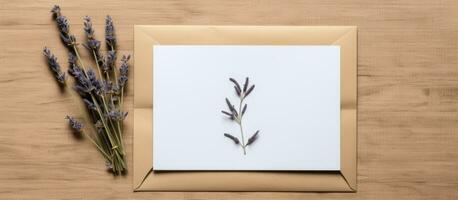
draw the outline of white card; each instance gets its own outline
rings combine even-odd
[[[160,170],[330,170],[340,170],[340,47],[332,45],[315,46],[305,45],[274,46],[266,45],[156,45],[153,50],[153,75],[154,79],[153,98],[153,170]],[[243,94],[245,78],[249,76],[249,86],[245,92],[254,84],[254,89],[243,100],[242,107],[239,111],[240,98],[229,78],[236,79]],[[235,117],[226,104],[225,98],[229,99],[238,115],[233,119],[220,111],[224,110]],[[256,140],[247,146],[248,140],[259,129]],[[227,132],[238,139],[239,143],[223,135]],[[247,108],[241,118],[240,110],[246,102]],[[240,117],[242,126],[237,122]]]

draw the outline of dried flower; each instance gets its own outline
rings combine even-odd
[[[113,120],[117,121],[121,121],[125,119],[127,117],[128,113],[129,112],[122,112],[118,110],[110,110],[108,113],[108,117]]]
[[[54,5],[51,11],[52,14],[53,12],[53,17],[57,17],[61,15],[60,11],[60,7],[58,5]]]
[[[95,37],[94,34],[95,32],[93,28],[91,18],[88,16],[86,16],[83,18],[84,22],[84,30],[86,35],[88,39],[93,39]]]
[[[128,75],[128,71],[129,67],[128,66],[128,62],[130,59],[130,55],[123,55],[122,60],[121,58],[120,73],[122,76],[126,76]]]
[[[234,118],[233,114],[223,110],[221,112],[226,115],[230,117],[231,119],[235,119]]]
[[[68,61],[70,68],[78,67],[77,64],[77,58],[74,54],[73,52],[69,52],[68,55]]]
[[[109,50],[105,59],[100,52],[101,42],[95,38],[95,31],[90,17],[84,17],[84,30],[87,40],[83,45],[92,52],[97,68],[98,74],[91,68],[84,65],[83,61],[80,56],[75,36],[70,33],[70,25],[66,17],[62,15],[60,7],[56,5],[51,11],[58,28],[61,39],[69,49],[68,64],[68,73],[74,78],[75,82],[74,89],[81,94],[84,102],[90,112],[92,121],[95,131],[91,136],[82,130],[83,124],[78,121],[73,117],[67,116],[70,126],[74,129],[84,134],[97,148],[102,154],[106,160],[107,166],[115,175],[125,172],[126,168],[124,146],[122,140],[122,120],[126,118],[127,112],[122,111],[122,107],[123,89],[117,83],[119,82],[123,87],[128,79],[128,64],[129,56],[124,56],[121,60],[120,73],[120,77],[116,77],[117,72],[116,61],[116,50],[115,52],[116,41],[112,19],[108,16],[106,20],[106,40]],[[51,68],[60,82],[65,80],[65,74],[60,71],[60,66],[55,56],[46,47],[43,51]]]
[[[57,57],[53,54],[51,52],[49,48],[45,47],[43,51],[44,56],[47,58],[48,64],[50,68],[54,73],[56,78],[59,83],[64,84],[65,82],[66,77],[65,73],[61,71],[61,69],[60,65],[57,60]]]
[[[130,55],[124,55],[121,60],[121,63],[119,71],[120,71],[120,77],[118,79],[118,83],[121,88],[125,86],[125,85],[128,80],[128,73],[129,67],[128,62],[130,58]]]
[[[102,89],[103,93],[106,94],[112,93],[113,89],[113,85],[111,81],[109,80],[103,80]]]
[[[248,96],[253,90],[255,87],[255,85],[252,85],[246,92],[244,95],[244,97]]]
[[[240,142],[238,138],[234,136],[227,133],[224,133],[224,136],[232,140],[235,144],[239,144]]]
[[[66,118],[67,119],[69,123],[73,130],[74,129],[76,131],[80,132],[82,130],[83,126],[83,124],[78,121],[73,117],[67,115]]]
[[[60,36],[62,40],[68,47],[73,47],[75,44],[76,46],[76,39],[74,35],[70,34],[70,26],[67,18],[61,14],[61,10],[59,6],[55,5],[52,9],[51,11],[58,27],[60,32]]]
[[[93,87],[94,90],[97,95],[101,95],[104,94],[104,89],[101,82],[97,79],[96,74],[93,69],[89,69],[87,72],[87,77]]]
[[[247,107],[247,104],[245,104],[242,110],[242,117],[246,111]]]
[[[249,145],[256,141],[258,137],[258,133],[261,131],[257,130],[255,133],[255,134],[252,135],[248,140],[246,144],[247,147]]]
[[[68,22],[68,19],[64,16],[59,16],[55,18],[57,24],[59,28],[62,33],[69,33],[69,30],[70,26]]]
[[[80,94],[84,94],[89,93],[96,88],[92,85],[92,84],[91,80],[85,76],[84,71],[80,68],[78,66],[74,65],[73,67],[69,69],[69,73],[76,79],[76,82],[74,87]]]
[[[84,45],[86,48],[94,52],[97,62],[98,62],[102,61],[98,59],[100,56],[100,49],[101,43],[100,41],[95,39],[95,35],[94,34],[95,32],[93,28],[91,19],[89,16],[85,16],[84,19],[84,30],[87,38],[87,42]]]
[[[86,99],[83,99],[84,103],[85,103],[89,110],[97,111],[97,109],[94,103],[93,104],[90,100]]]
[[[229,79],[234,85],[235,90],[237,94],[240,99],[240,103],[238,107],[238,112],[235,108],[234,105],[230,102],[228,98],[225,98],[225,100],[230,112],[222,110],[221,112],[225,115],[228,116],[238,124],[240,128],[241,139],[241,143],[240,145],[240,140],[236,137],[227,133],[224,133],[224,136],[230,139],[241,146],[245,156],[246,154],[246,147],[251,144],[256,140],[258,136],[259,130],[252,136],[248,139],[246,144],[245,144],[243,128],[242,127],[242,123],[243,117],[246,112],[247,108],[247,104],[244,104],[244,101],[247,96],[253,91],[254,87],[254,85],[253,84],[250,88],[249,85],[249,78],[247,77],[243,86],[243,90],[240,86],[240,85],[235,79],[231,78]]]
[[[110,18],[112,17],[108,15],[106,16],[105,31],[105,38],[107,45],[111,47],[113,50],[116,46],[116,41],[115,30],[112,18]]]
[[[247,89],[249,84],[249,79],[247,76],[243,87],[243,92],[246,92]]]
[[[238,115],[238,113],[235,108],[234,105],[233,106],[227,97],[225,100],[230,112],[231,112],[232,115],[235,119]]]
[[[116,52],[113,50],[111,50],[107,52],[107,56],[104,59],[104,63],[103,61],[102,67],[101,67],[104,73],[108,73],[113,67],[115,63],[116,59]]]

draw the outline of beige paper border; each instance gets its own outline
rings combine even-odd
[[[352,192],[356,191],[357,151],[357,75],[357,28],[350,26],[160,26],[137,25],[134,29],[134,39],[135,62],[134,73],[134,158],[133,185],[134,191],[343,191]],[[152,113],[153,105],[152,98],[153,76],[152,65],[153,45],[160,44],[182,44],[209,45],[213,44],[244,45],[328,45],[333,44],[341,46],[341,172],[168,172],[152,173]]]

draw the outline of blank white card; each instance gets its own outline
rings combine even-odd
[[[332,45],[315,46],[303,45],[285,46],[253,45],[155,45],[153,51],[153,135],[153,170],[340,170],[340,47]],[[248,86],[255,85],[254,89],[243,100],[242,107],[233,82],[229,78],[236,80],[243,94],[246,77],[250,77]],[[256,131],[259,131],[255,141],[245,147],[245,154],[242,146],[247,144]],[[242,129],[237,121],[246,103],[247,107],[241,119]],[[231,110],[226,103],[225,98],[233,105],[236,115]],[[224,132],[233,136],[235,140],[224,136]],[[222,113],[223,109],[234,118]]]

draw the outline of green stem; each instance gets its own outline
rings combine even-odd
[[[103,155],[103,156],[111,162],[112,162],[112,160],[105,152],[100,146],[100,145],[97,144],[88,134],[83,131],[80,131],[94,144]]]
[[[73,48],[77,57],[77,58],[80,63],[80,65],[81,65],[86,76],[87,76],[86,71],[86,69],[82,60],[80,56],[77,47],[76,49],[76,45],[73,45]]]
[[[119,135],[120,140],[121,144],[123,142],[122,135],[122,131],[121,124],[118,120],[117,122],[117,127]],[[114,78],[114,82],[116,88],[118,86],[117,77],[116,69],[116,65],[113,65],[112,67]],[[123,91],[123,87],[121,90],[120,102],[118,103],[118,107],[121,113],[122,113],[122,107]],[[115,51],[114,47],[112,46],[110,46],[112,51]],[[125,154],[123,150],[122,153],[123,156]],[[114,106],[114,104],[112,101],[112,105]],[[107,72],[107,76],[108,78],[108,74]]]
[[[107,135],[112,147],[118,147],[118,146],[114,140],[111,136],[112,135],[110,130],[106,123],[102,113],[100,107],[95,98],[93,94],[91,94],[91,97],[94,102],[95,105],[100,118],[102,122],[107,133]]]
[[[97,112],[103,124],[104,128],[106,131],[108,138],[109,141],[112,147],[112,151],[116,159],[112,158],[105,153],[104,154],[103,152],[104,156],[108,157],[110,161],[113,165],[113,171],[118,172],[122,172],[125,167],[124,161],[122,157],[121,156],[120,157],[118,152],[122,147],[122,143],[118,143],[112,138],[112,134],[103,116],[103,113],[101,108],[93,94],[91,93],[90,95],[96,107]],[[73,47],[74,51],[86,77],[87,77],[86,69],[82,60],[76,47],[76,45],[73,45]],[[102,95],[103,104],[104,103],[105,109],[107,112],[107,109],[105,101]],[[91,141],[95,144],[96,144],[94,140],[93,139],[89,137]],[[100,152],[101,149],[99,145],[96,145]],[[96,57],[96,62],[99,70],[99,66]],[[120,168],[116,165],[121,164],[121,168]],[[101,75],[100,70],[99,71],[99,75]],[[116,133],[115,129],[112,130]],[[119,161],[115,160],[119,159]]]
[[[93,54],[96,64],[100,79],[101,80],[103,80],[103,78],[100,68],[97,55],[95,51],[93,50],[92,49]]]
[[[244,155],[246,155],[246,149],[243,130],[242,124],[242,120],[243,116],[242,117],[242,112],[243,98],[244,100],[243,96],[241,96],[240,101],[239,107],[239,111],[238,113],[239,115],[238,119],[238,123],[240,127],[241,137],[241,145],[243,149]]]

